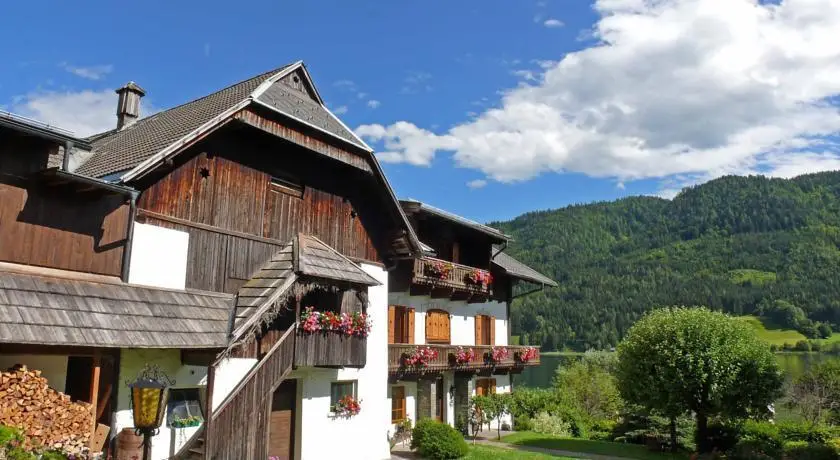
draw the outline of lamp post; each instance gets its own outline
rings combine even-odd
[[[151,460],[151,438],[156,435],[162,422],[165,408],[168,386],[174,385],[175,382],[162,372],[158,366],[147,364],[134,382],[126,382],[131,394],[130,398],[134,424],[136,433],[143,436],[143,460]]]

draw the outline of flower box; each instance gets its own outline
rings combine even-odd
[[[516,352],[514,356],[516,361],[520,363],[527,363],[533,360],[538,356],[538,352],[536,347],[527,347]]]
[[[478,269],[474,269],[473,271],[465,275],[465,282],[476,286],[485,288],[490,286],[493,282],[493,278],[490,272],[483,270]]]
[[[350,417],[359,414],[361,407],[361,401],[356,399],[352,396],[346,395],[339,400],[332,408],[332,410],[336,416],[343,417]]]
[[[337,314],[331,311],[321,312],[314,309],[311,305],[305,309],[301,316],[301,327],[303,331],[307,333],[324,332],[336,332],[348,336],[367,337],[370,332],[372,325],[367,314],[359,312]]]
[[[403,367],[425,367],[433,360],[437,358],[439,354],[438,351],[430,347],[418,347],[410,353],[404,353],[401,360]]]
[[[453,271],[454,267],[452,263],[441,261],[435,261],[428,263],[425,267],[425,272],[426,276],[427,276],[443,280],[448,278],[449,274]]]
[[[454,353],[450,353],[449,357],[452,364],[456,366],[466,365],[473,361],[476,355],[475,351],[471,348],[458,347]]]
[[[509,358],[509,352],[507,347],[502,346],[492,347],[491,351],[485,354],[485,360],[492,364],[497,364]]]

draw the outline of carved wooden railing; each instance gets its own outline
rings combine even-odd
[[[521,359],[522,354],[531,347],[521,346],[483,346],[431,345],[389,344],[389,372],[394,373],[402,372],[411,373],[433,371],[461,370],[466,371],[476,371],[496,368],[501,369],[519,368],[526,366],[540,365],[539,349],[535,349],[536,355],[526,362]],[[405,357],[410,356],[420,347],[428,347],[438,352],[437,357],[431,360],[427,364],[420,366],[407,366],[404,361]],[[465,350],[473,349],[474,357],[468,363],[457,363],[454,359],[460,347]],[[493,348],[505,348],[508,352],[506,358],[501,359],[497,362],[491,359]]]
[[[366,365],[367,338],[352,336],[347,336],[342,333],[330,332],[322,332],[308,333],[298,328],[296,341],[295,360],[295,365],[301,367],[305,366],[346,367],[360,368]]]
[[[492,285],[470,282],[468,277],[475,272],[480,272],[485,279],[489,278],[489,271],[429,257],[415,258],[413,274],[413,281],[416,283],[427,284],[435,286],[451,288],[476,294],[489,296],[492,292]],[[447,267],[449,273],[441,274],[435,273],[435,266],[442,266]]]
[[[206,427],[205,458],[216,460],[264,459],[268,456],[267,435],[271,404],[269,399],[273,397],[273,391],[285,378],[293,367],[295,351],[295,326],[287,330],[284,334],[216,409],[210,414]]]

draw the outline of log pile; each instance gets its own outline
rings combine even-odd
[[[47,379],[41,376],[41,371],[28,369],[24,366],[0,372],[0,425],[13,426],[21,429],[27,439],[27,447],[34,447],[55,449],[70,453],[80,453],[86,450],[93,428],[94,419],[91,404],[71,401],[70,397],[49,387]]]

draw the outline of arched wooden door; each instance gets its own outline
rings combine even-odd
[[[448,312],[441,310],[434,309],[426,311],[426,343],[435,344],[449,344],[451,339],[450,328],[450,316]]]

